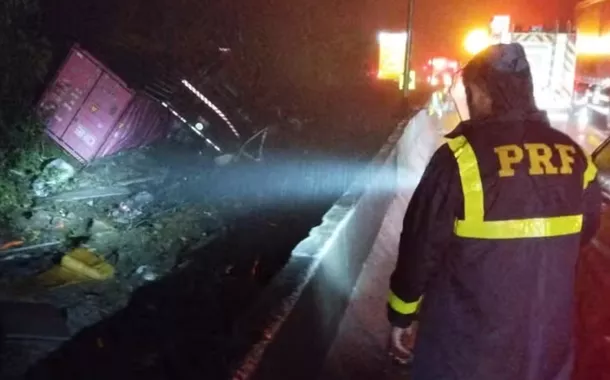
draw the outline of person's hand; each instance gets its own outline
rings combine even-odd
[[[389,350],[389,355],[397,362],[403,365],[407,365],[411,363],[413,359],[413,350],[416,328],[413,323],[412,325],[406,328],[393,327],[390,335]]]

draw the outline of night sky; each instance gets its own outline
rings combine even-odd
[[[383,29],[405,29],[408,0],[221,0],[109,0],[101,2],[97,0],[43,0],[48,20],[52,20],[54,30],[63,30],[61,34],[76,40],[89,39],[93,45],[100,37],[108,40],[125,39],[136,33],[144,46],[155,44],[163,51],[183,50],[192,51],[206,39],[220,45],[242,46],[250,60],[260,62],[269,77],[283,83],[300,87],[312,85],[343,85],[370,68],[377,60],[376,31]],[[564,21],[572,18],[574,0],[415,0],[414,45],[414,59],[417,66],[435,54],[463,58],[463,40],[467,32],[473,28],[486,26],[494,14],[510,14],[514,22],[522,25],[551,24],[557,19]],[[128,14],[134,15],[127,21]]]

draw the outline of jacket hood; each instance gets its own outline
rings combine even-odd
[[[530,113],[537,110],[534,98],[533,83],[530,66],[523,47],[517,43],[493,45],[477,55],[464,67],[463,76],[464,83],[467,88],[469,84],[475,83],[484,88],[492,99],[492,115],[499,115],[517,112]],[[467,90],[467,99],[469,94]]]

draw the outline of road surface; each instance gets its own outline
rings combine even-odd
[[[569,123],[566,115],[558,114],[550,114],[549,117],[555,128],[567,134],[579,144],[583,149],[589,153],[592,153],[594,149],[598,146],[610,135],[610,131],[603,131],[591,125],[579,125],[576,123]]]
[[[403,218],[407,205],[418,179],[412,178],[401,182],[411,184],[396,196],[385,218],[371,254],[365,263],[353,293],[351,302],[343,318],[335,341],[328,354],[327,363],[319,380],[343,379],[357,380],[371,379],[382,380],[409,379],[404,368],[392,364],[385,353],[389,328],[386,318],[386,300],[389,278],[394,267]],[[609,134],[589,125],[581,126],[568,122],[567,115],[557,114],[549,114],[549,118],[555,128],[569,135],[590,154]],[[437,133],[437,145],[442,143],[441,135]],[[422,172],[424,168],[420,168],[415,172]]]

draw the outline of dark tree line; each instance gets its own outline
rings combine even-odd
[[[109,0],[101,2],[96,0],[45,0],[45,6],[51,27],[56,34],[76,40],[85,40],[93,44],[101,43],[127,46],[145,56],[162,60],[167,64],[187,72],[195,71],[214,57],[219,46],[231,48],[241,68],[236,74],[249,86],[258,82],[279,86],[297,86],[305,89],[350,84],[360,75],[374,38],[361,30],[363,1],[331,0],[323,2],[263,0],[244,1],[232,0],[133,0],[127,1]]]
[[[42,35],[40,25],[40,14],[37,0],[3,0],[0,4],[0,65],[0,222],[6,220],[11,212],[27,201],[26,193],[28,181],[39,169],[44,159],[44,149],[42,141],[43,127],[33,111],[33,104],[41,92],[48,70],[51,54],[48,42]]]
[[[40,18],[37,0],[3,0],[0,4],[0,63],[0,126],[3,130],[29,113],[30,107],[46,75],[50,56],[49,46],[45,38],[41,35],[39,26]]]

